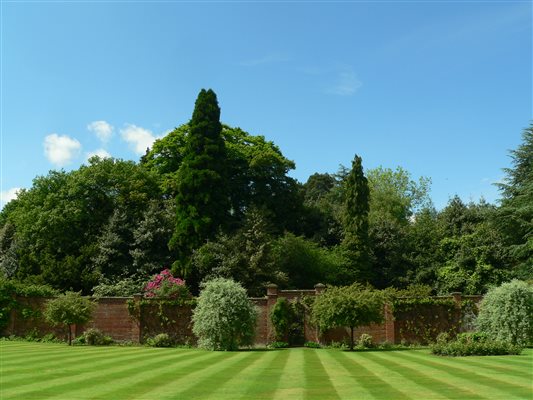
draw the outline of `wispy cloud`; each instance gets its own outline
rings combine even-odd
[[[120,130],[122,139],[128,143],[135,153],[139,155],[143,155],[148,147],[150,149],[154,141],[163,136],[155,136],[153,132],[147,129],[137,126],[133,124],[126,124],[124,128]]]
[[[101,120],[97,121],[94,121],[87,125],[87,129],[95,134],[102,143],[106,143],[109,141],[113,134],[114,129],[112,125],[105,121]]]
[[[12,200],[16,199],[21,188],[18,188],[14,187],[16,188],[12,188],[5,191],[1,191],[0,194],[0,209],[4,207],[4,205],[8,203]]]
[[[98,149],[98,150],[91,152],[87,153],[86,156],[86,161],[87,161],[93,157],[97,156],[98,157],[102,159],[107,158],[111,158],[111,154],[107,151],[104,149]]]
[[[277,53],[271,53],[273,54],[268,54],[261,57],[251,59],[243,61],[239,65],[247,67],[252,67],[267,64],[285,62],[290,59],[285,55]]]
[[[439,23],[433,21],[417,26],[413,26],[408,32],[397,36],[391,41],[376,51],[378,55],[395,56],[414,50],[419,51],[427,49],[439,48],[443,46],[455,46],[466,41],[486,42],[492,37],[500,37],[517,30],[529,30],[531,26],[531,4],[518,4],[507,7],[490,8],[486,11],[473,14],[468,14],[450,19],[445,19]]]
[[[342,96],[350,96],[357,92],[358,89],[362,86],[362,82],[359,80],[355,71],[352,67],[342,67],[336,74],[335,81],[326,87],[326,92],[330,94]]]
[[[79,141],[66,135],[60,135],[53,133],[46,136],[43,143],[45,156],[53,164],[58,167],[64,166],[70,163],[73,159],[79,155],[82,146]]]

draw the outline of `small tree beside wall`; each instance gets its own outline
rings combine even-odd
[[[383,320],[384,296],[381,292],[361,285],[356,283],[350,286],[327,288],[322,295],[316,297],[312,310],[312,317],[321,332],[338,327],[350,327],[350,350],[354,349],[354,332],[355,328],[373,323],[381,323]]]
[[[87,323],[91,318],[95,305],[88,297],[82,297],[80,293],[76,292],[67,292],[54,299],[47,301],[44,315],[47,321],[56,326],[65,326],[68,330],[68,345],[72,344],[72,329],[74,325]]]

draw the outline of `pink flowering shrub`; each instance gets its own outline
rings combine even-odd
[[[154,275],[150,281],[144,286],[144,293],[145,297],[151,298],[155,297],[177,299],[190,297],[190,294],[184,280],[174,277],[169,269],[165,269],[158,274]]]

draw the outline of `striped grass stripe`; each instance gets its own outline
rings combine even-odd
[[[433,399],[437,400],[470,399],[503,399],[516,400],[533,398],[533,349],[528,349],[520,356],[449,358],[433,356],[426,351],[360,352],[301,348],[275,351],[209,352],[193,349],[158,349],[139,347],[69,347],[65,345],[16,342],[0,342],[0,399],[48,400],[131,399],[139,400],[206,399],[366,399],[370,400],[385,399]]]

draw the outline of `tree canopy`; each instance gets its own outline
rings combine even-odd
[[[522,132],[522,144],[510,152],[512,166],[504,170],[507,178],[499,185],[502,197],[498,205],[481,201],[468,203],[455,195],[442,210],[435,209],[429,196],[431,180],[425,177],[414,177],[402,167],[363,169],[361,157],[355,156],[351,168],[340,167],[337,173],[313,173],[304,184],[289,176],[296,164],[285,157],[278,146],[264,137],[222,124],[216,94],[211,90],[202,90],[198,96],[191,119],[156,141],[139,162],[94,158],[73,171],[57,170],[35,178],[31,187],[23,190],[0,211],[0,271],[3,278],[38,284],[47,284],[62,291],[72,290],[90,294],[96,286],[122,287],[125,282],[143,282],[158,271],[173,266],[196,294],[200,281],[215,277],[231,278],[242,283],[251,295],[263,295],[265,284],[276,283],[282,288],[311,288],[318,282],[339,286],[367,282],[378,288],[392,287],[403,288],[411,284],[430,285],[434,293],[445,294],[455,290],[470,294],[485,293],[490,287],[515,278],[533,280],[533,124]]]

